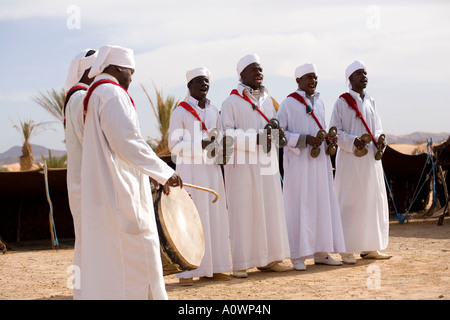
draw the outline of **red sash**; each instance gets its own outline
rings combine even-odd
[[[66,126],[66,115],[65,117],[66,107],[68,102],[71,96],[76,92],[80,90],[86,90],[89,88],[86,86],[78,85],[80,86],[74,86],[68,91],[66,96],[65,99],[63,109],[63,123],[64,129]]]
[[[244,94],[245,95],[240,95],[237,89],[233,89],[230,94],[230,95],[232,94],[237,95],[251,104],[253,110],[255,110],[259,112],[268,123],[270,121],[266,116],[259,108],[258,106],[251,101],[251,99]]]
[[[92,93],[95,88],[102,84],[109,83],[118,86],[124,90],[126,92],[130,99],[133,106],[134,107],[135,107],[134,102],[130,95],[129,95],[128,91],[119,84],[111,80],[105,79],[101,79],[103,80],[99,80],[93,83],[89,88],[85,98],[83,102],[84,108],[83,120],[85,120],[86,115],[87,111],[88,102],[90,97]]]
[[[290,97],[291,97],[297,100],[306,106],[306,111],[308,115],[311,115],[319,127],[320,129],[324,129],[315,115],[313,110],[311,106],[309,106],[302,96],[299,93],[295,92],[291,94],[287,96]]]
[[[354,110],[356,113],[356,117],[361,119],[361,120],[367,131],[371,136],[375,146],[377,146],[377,143],[371,131],[362,115],[362,114],[359,110],[357,104],[355,100],[350,93],[345,93],[341,95],[340,98],[342,98],[346,101],[350,108]]]
[[[201,122],[202,126],[202,130],[206,131],[206,132],[209,136],[209,132],[205,124],[200,118],[198,114],[192,107],[190,104],[184,101],[180,102],[179,105],[177,105],[182,107],[189,112],[200,122]]]

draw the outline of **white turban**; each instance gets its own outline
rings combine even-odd
[[[193,79],[200,76],[204,76],[210,79],[211,75],[211,74],[207,68],[203,67],[199,67],[194,69],[193,69],[186,72],[186,78],[188,83]]]
[[[348,89],[351,89],[350,84],[349,77],[357,70],[362,69],[366,70],[366,66],[365,65],[362,61],[358,60],[355,60],[353,63],[348,66],[345,73],[346,79],[346,84]]]
[[[93,49],[85,49],[74,57],[74,58],[71,62],[65,82],[64,89],[66,93],[77,83],[78,83],[82,76],[84,72],[92,66],[96,58],[98,53],[96,52],[86,58],[86,54]]]
[[[306,63],[296,68],[295,73],[295,78],[300,78],[304,75],[309,73],[313,73],[317,75],[317,70],[315,65],[311,63]]]
[[[135,65],[134,54],[132,49],[125,48],[118,46],[107,45],[100,48],[98,52],[98,55],[93,65],[89,74],[89,77],[93,78],[103,72],[106,67],[110,65],[115,65],[126,68],[135,69]]]
[[[237,67],[237,71],[239,78],[241,73],[249,64],[256,63],[260,64],[260,60],[258,56],[255,54],[248,54],[240,59],[238,62]]]

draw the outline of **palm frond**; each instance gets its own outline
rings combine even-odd
[[[39,95],[31,98],[40,105],[46,110],[53,116],[63,124],[63,118],[62,111],[64,106],[65,96],[65,92],[63,88],[59,91],[53,89],[47,90],[44,93],[39,91]]]
[[[34,120],[29,119],[27,120],[20,120],[20,126],[16,124],[13,123],[13,127],[20,133],[21,133],[24,139],[24,142],[29,142],[30,139],[45,130],[49,129],[49,126],[53,123],[51,122],[43,122],[35,123]]]
[[[157,121],[160,133],[161,134],[160,139],[153,139],[156,143],[155,152],[159,155],[169,155],[168,146],[168,140],[170,121],[171,114],[172,112],[178,104],[180,100],[176,100],[174,96],[170,95],[165,98],[164,97],[162,89],[158,90],[155,84],[153,83],[156,95],[156,102],[152,99],[143,85],[141,83],[141,86],[148,99],[150,103]]]
[[[67,154],[65,154],[59,157],[58,156],[52,155],[51,150],[48,150],[48,157],[45,157],[45,156],[41,154],[41,156],[43,163],[47,162],[47,167],[50,168],[67,168]],[[36,164],[40,167],[42,167],[43,166],[39,163]]]

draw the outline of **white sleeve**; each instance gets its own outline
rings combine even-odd
[[[142,136],[138,127],[132,117],[132,113],[136,112],[127,95],[124,93],[115,96],[105,103],[99,114],[102,129],[112,151],[124,162],[163,184],[174,174],[174,170],[161,159],[157,156]]]
[[[286,147],[287,148],[294,153],[298,155],[302,152],[301,151],[297,146],[298,141],[300,136],[300,134],[289,131],[290,129],[288,126],[289,120],[288,122],[289,117],[287,109],[287,105],[288,103],[285,99],[280,105],[277,115],[280,126],[284,131],[285,132],[288,143]]]

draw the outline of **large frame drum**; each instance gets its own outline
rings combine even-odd
[[[205,251],[205,244],[202,226],[198,211],[193,201],[187,191],[183,188],[175,187],[171,187],[169,195],[164,194],[162,185],[156,190],[152,187],[153,199],[156,219],[160,242],[161,257],[163,268],[163,275],[167,275],[195,269],[200,265]]]

